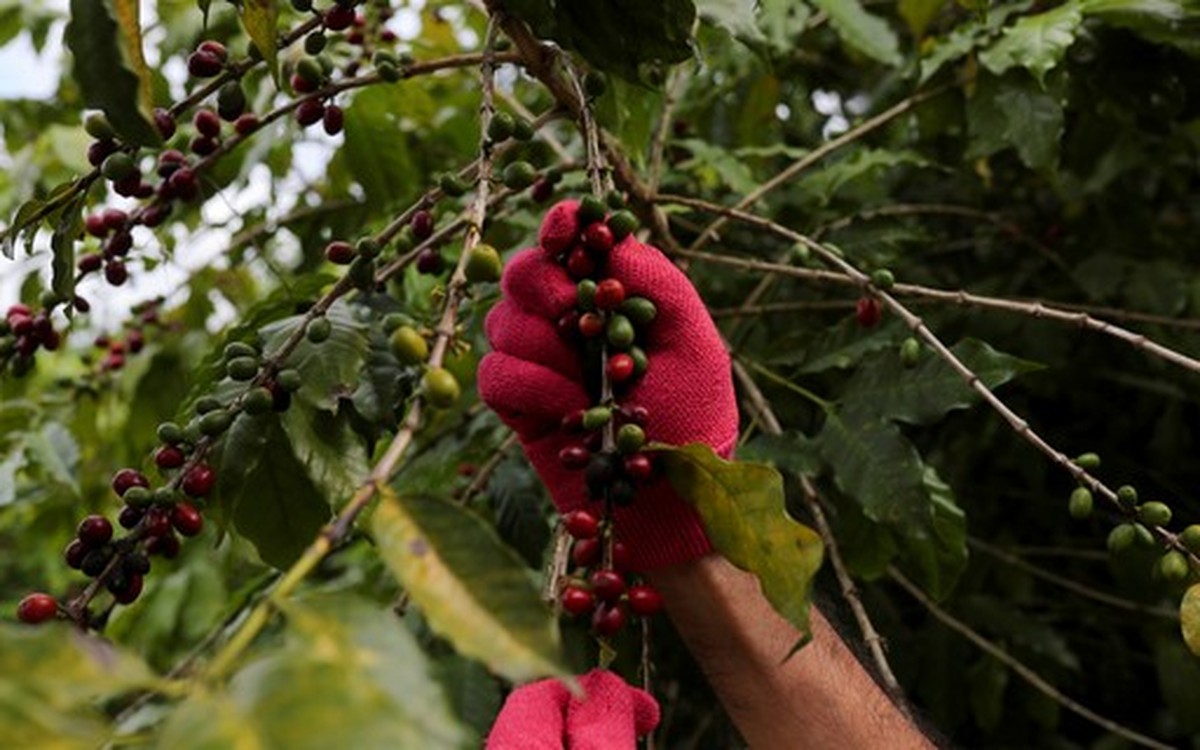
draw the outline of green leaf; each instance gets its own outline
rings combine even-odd
[[[905,21],[914,37],[921,38],[924,34],[925,30],[947,4],[946,0],[898,0],[898,12]]]
[[[759,0],[759,23],[769,45],[775,53],[789,53],[795,50],[797,38],[803,33],[811,16],[811,10],[807,5],[791,0]]]
[[[262,55],[272,77],[278,83],[277,43],[278,9],[276,0],[243,0],[240,18],[248,36]]]
[[[63,300],[72,300],[75,295],[75,243],[83,234],[84,224],[81,212],[87,196],[82,194],[77,198],[69,203],[60,216],[51,239],[52,261],[52,290]]]
[[[367,475],[370,469],[365,441],[352,428],[348,411],[342,411],[335,415],[327,411],[308,408],[303,404],[295,404],[282,416],[283,424],[296,459],[304,465],[307,474],[326,497],[335,501],[348,498]]]
[[[481,660],[489,669],[514,682],[566,674],[561,657],[561,639],[556,618],[541,600],[525,566],[515,552],[501,542],[489,525],[459,506],[428,496],[400,497],[388,487],[380,487],[382,499],[372,518],[372,529],[383,559],[422,611],[433,629],[451,642],[460,653]]]
[[[797,474],[815,475],[820,472],[821,462],[816,450],[816,444],[808,437],[800,433],[787,433],[780,435],[760,433],[738,449],[738,453],[742,460],[770,463],[780,469]]]
[[[945,36],[936,40],[932,47],[922,58],[920,82],[923,83],[933,76],[947,63],[961,58],[972,51],[989,43],[1012,14],[1022,12],[1030,6],[1032,2],[1025,1],[1006,4],[991,8],[983,18],[960,24],[951,29]]]
[[[345,142],[342,150],[346,163],[354,178],[364,189],[368,204],[375,206],[386,206],[401,200],[412,193],[417,173],[417,166],[406,139],[401,132],[400,121],[409,105],[405,91],[397,86],[374,86],[355,95],[345,114]]]
[[[124,48],[129,45],[111,12],[108,0],[71,0],[71,19],[66,28],[65,41],[73,56],[73,76],[80,88],[86,106],[103,110],[111,124],[123,141],[137,146],[154,146],[162,142],[159,134],[142,108],[139,78],[126,60]]]
[[[808,625],[810,587],[822,560],[823,544],[815,531],[789,517],[785,509],[782,477],[767,465],[723,460],[706,444],[694,443],[680,447],[654,445],[673,488],[683,498],[695,506],[715,547],[736,566],[754,574],[760,581],[764,594],[777,611],[805,635],[801,645],[810,637]]]
[[[677,169],[695,172],[698,181],[705,189],[730,190],[736,193],[747,193],[755,189],[759,183],[749,166],[734,153],[720,146],[701,139],[692,138],[676,142],[691,153],[691,158],[677,165]]]
[[[756,22],[755,12],[756,0],[695,0],[695,8],[701,18],[723,29],[736,38],[746,43],[755,44],[766,41]]]
[[[868,57],[891,66],[897,66],[902,62],[897,36],[883,19],[867,12],[858,0],[811,0],[813,5],[827,14],[834,29],[846,43]]]
[[[332,515],[326,496],[309,475],[308,467],[297,457],[277,415],[269,414],[256,417],[239,416],[225,436],[216,465],[219,479],[216,503],[219,511],[237,531],[254,545],[264,561],[278,568],[286,568],[300,555]]]
[[[1028,78],[1011,74],[1001,79],[986,75],[979,76],[974,94],[968,102],[968,129],[971,141],[967,156],[973,158],[987,156],[1009,147],[1015,148],[1022,161],[1032,169],[1045,170],[1052,168],[1058,159],[1059,144],[1064,128],[1064,116],[1061,96],[1053,92],[1041,90]]]
[[[1031,71],[1040,83],[1044,83],[1046,74],[1060,63],[1066,50],[1074,41],[1076,33],[1083,21],[1080,3],[1072,1],[1037,15],[1023,17],[1005,30],[1002,38],[979,56],[980,62],[994,74],[1001,75],[1013,67],[1023,67]]]
[[[356,320],[349,305],[339,300],[330,307],[325,316],[332,324],[332,333],[328,339],[316,345],[303,337],[286,360],[285,367],[297,369],[301,374],[304,386],[295,394],[297,399],[318,409],[337,412],[340,399],[350,399],[358,385],[369,344],[366,326]],[[260,332],[267,352],[275,351],[302,323],[304,316],[295,316],[263,326]]]
[[[800,189],[815,196],[818,205],[825,206],[829,204],[843,187],[856,181],[869,177],[874,181],[882,178],[882,172],[898,166],[908,165],[920,167],[931,167],[932,163],[915,151],[909,150],[896,151],[888,149],[861,148],[849,155],[807,175],[799,184]]]
[[[1178,0],[1081,0],[1083,11],[1088,16],[1098,18],[1111,25],[1130,29],[1135,33],[1156,43],[1172,45],[1195,57],[1200,57],[1200,8],[1195,3]]]
[[[903,325],[891,316],[873,331],[864,332],[851,315],[814,336],[805,331],[799,332],[796,338],[784,340],[778,348],[783,353],[769,360],[773,365],[800,365],[797,374],[819,373],[831,369],[845,369],[855,365],[870,353],[885,349],[893,349],[896,345],[896,337]]]
[[[594,66],[636,82],[643,79],[639,68],[644,64],[665,64],[682,62],[692,55],[691,36],[696,12],[692,0],[664,0],[650,4],[642,0],[610,0],[603,3],[557,2],[556,7],[556,39],[579,52]]]
[[[881,416],[912,424],[931,424],[952,410],[968,408],[981,398],[942,358],[931,354],[924,357],[915,368],[905,368],[893,349],[871,357],[858,369],[846,384],[843,394],[843,412],[849,419]],[[1022,374],[1042,369],[1040,365],[999,352],[986,343],[975,339],[964,339],[950,349],[962,363],[979,377],[981,383],[989,388],[995,388]]]
[[[654,125],[664,100],[663,92],[617,78],[610,80],[606,93],[596,101],[597,121],[616,135],[628,148],[636,163],[644,164],[652,141]]]
[[[1190,586],[1184,594],[1180,607],[1181,631],[1185,643],[1193,654],[1200,658],[1200,582]]]

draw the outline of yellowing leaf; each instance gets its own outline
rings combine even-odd
[[[242,9],[241,20],[247,34],[261,53],[273,78],[277,78],[278,67],[277,62],[277,43],[278,9],[276,0],[245,0]]]
[[[756,575],[761,582],[765,596],[781,615],[808,636],[809,589],[823,557],[823,544],[815,531],[788,516],[785,509],[782,478],[774,469],[764,464],[724,461],[706,444],[694,443],[682,447],[654,446],[664,464],[667,476],[677,493],[695,506],[715,547],[736,566]]]
[[[1184,641],[1193,654],[1200,657],[1200,584],[1192,584],[1185,593],[1180,608],[1181,628]]]
[[[478,517],[449,502],[429,497],[402,498],[385,486],[380,491],[383,498],[372,519],[373,533],[384,560],[423,612],[433,629],[450,641],[461,653],[484,662],[491,670],[514,682],[566,673],[560,658],[560,635],[555,617],[543,603],[521,559]]]
[[[140,0],[112,0],[115,17],[121,32],[121,42],[127,63],[131,66],[138,79],[138,106],[147,117],[152,114],[153,101],[152,96],[152,78],[143,53],[140,19]]]

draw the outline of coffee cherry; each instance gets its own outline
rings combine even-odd
[[[506,166],[502,174],[503,184],[510,189],[519,191],[527,188],[534,184],[537,178],[537,172],[534,166],[526,161],[516,161]]]
[[[123,497],[130,488],[135,487],[149,487],[149,481],[141,472],[131,468],[125,468],[116,472],[111,481],[112,488],[119,497]]]
[[[187,66],[189,74],[196,78],[209,78],[217,76],[223,69],[224,65],[221,58],[209,51],[201,49],[194,52],[187,58]]]
[[[567,341],[572,341],[578,338],[581,330],[580,326],[581,320],[580,314],[574,310],[569,310],[557,319],[555,323],[555,329],[560,338]],[[599,330],[602,331],[602,319],[599,320],[601,324]]]
[[[637,219],[633,213],[627,210],[619,210],[608,218],[607,223],[608,227],[611,231],[614,242],[618,243],[637,230],[639,223]]]
[[[603,200],[597,197],[589,195],[583,198],[579,203],[577,217],[580,226],[586,228],[593,223],[603,221],[607,212],[607,207]]]
[[[597,221],[587,226],[583,233],[584,244],[592,251],[602,254],[607,254],[612,250],[614,243],[614,236],[612,231],[606,223]]]
[[[119,151],[108,156],[101,165],[101,171],[105,178],[113,182],[125,179],[137,173],[137,166],[132,157],[127,153]]]
[[[146,512],[143,527],[145,534],[149,537],[156,537],[165,535],[170,533],[172,527],[170,517],[167,511],[161,508],[153,508]]]
[[[617,447],[620,452],[626,454],[633,454],[640,450],[645,443],[646,437],[644,430],[639,426],[635,424],[625,424],[617,431],[616,440]]]
[[[622,466],[625,474],[631,478],[638,481],[645,481],[651,478],[653,471],[653,463],[650,457],[643,453],[635,453],[624,458]]]
[[[608,569],[596,571],[590,578],[590,584],[593,591],[600,600],[607,602],[615,602],[625,593],[626,585],[623,576],[614,570]]]
[[[1074,463],[1085,470],[1092,471],[1100,468],[1101,464],[1101,458],[1097,453],[1091,452],[1081,454],[1074,459]]]
[[[1200,524],[1192,524],[1185,528],[1179,535],[1179,540],[1182,545],[1195,554],[1200,554]]]
[[[595,597],[591,592],[583,588],[575,586],[567,586],[563,591],[561,598],[561,604],[564,611],[573,616],[578,616],[592,613],[596,603]]]
[[[632,321],[620,314],[611,316],[606,327],[606,337],[609,344],[618,349],[628,349],[632,344],[636,335]]]
[[[118,515],[118,522],[121,527],[127,529],[131,529],[137,526],[145,515],[145,508],[126,504],[121,510]]]
[[[1133,524],[1125,523],[1114,527],[1109,534],[1107,540],[1107,547],[1110,552],[1115,554],[1123,551],[1129,548],[1133,543],[1137,535],[1137,527]]]
[[[260,364],[257,357],[237,357],[227,363],[226,367],[228,376],[235,381],[248,381],[253,379],[258,373]]]
[[[58,604],[56,599],[48,594],[37,592],[26,595],[19,603],[17,609],[17,618],[22,622],[28,624],[37,624],[48,621],[56,616]]]
[[[147,555],[140,551],[135,550],[127,554],[122,561],[121,566],[122,571],[128,575],[135,576],[140,576],[149,573],[151,567],[151,563]]]
[[[104,248],[104,257],[108,259],[125,256],[132,247],[133,240],[131,232],[127,229],[120,229],[112,234],[105,243]]]
[[[80,569],[87,577],[95,577],[100,575],[107,567],[112,557],[113,551],[110,546],[90,549],[85,555],[81,563]]]
[[[534,184],[530,192],[530,196],[533,201],[537,203],[545,203],[553,197],[554,183],[545,178],[540,178]]]
[[[116,133],[104,113],[100,112],[92,112],[85,117],[84,126],[86,132],[95,139],[100,141],[111,140],[116,137]]]
[[[582,510],[576,510],[568,513],[563,516],[564,527],[571,536],[577,540],[594,538],[598,535],[600,525],[598,519],[589,512]]]
[[[331,105],[325,109],[323,117],[323,128],[327,135],[333,136],[338,134],[343,131],[345,117],[344,112],[338,105]]]
[[[576,305],[577,309],[585,311],[591,311],[595,310],[595,298],[597,287],[596,282],[590,279],[584,279],[579,281],[576,287]]]
[[[69,542],[64,551],[63,556],[66,563],[70,568],[77,570],[81,568],[83,559],[89,550],[88,545],[78,538],[76,538]]]
[[[433,248],[425,248],[419,252],[416,261],[416,267],[419,273],[427,275],[437,275],[443,272],[445,268],[445,263],[443,257],[437,249]]]
[[[502,275],[503,263],[499,253],[493,246],[485,244],[478,244],[469,252],[464,271],[467,280],[472,283],[493,282],[499,281]]]
[[[109,589],[117,603],[125,605],[130,604],[138,598],[143,590],[144,580],[142,575],[131,574],[127,574],[119,588],[114,582],[110,582]]]
[[[1090,490],[1085,487],[1078,487],[1071,493],[1068,506],[1069,513],[1073,519],[1084,519],[1090,516],[1093,509],[1094,499]]]
[[[325,257],[332,263],[340,265],[347,265],[351,263],[356,256],[355,248],[348,242],[338,240],[328,243],[324,250]]]
[[[172,469],[180,467],[185,463],[186,457],[183,451],[177,447],[172,445],[163,445],[155,452],[154,459],[157,466],[163,469]]]
[[[595,303],[600,310],[611,311],[620,308],[626,300],[625,288],[621,281],[613,278],[603,280],[596,286]]]
[[[606,365],[607,374],[611,381],[618,384],[628,381],[635,373],[635,363],[633,358],[629,354],[621,353],[610,356]]]
[[[890,289],[894,286],[895,278],[892,272],[887,269],[878,269],[871,274],[871,283],[879,289],[885,291]]]
[[[429,368],[423,378],[423,385],[424,391],[430,403],[437,408],[449,408],[457,402],[461,390],[456,378],[447,370],[443,368]]]
[[[593,629],[600,637],[610,637],[616,635],[626,626],[627,618],[624,607],[619,603],[615,604],[602,604],[594,611],[592,622]]]
[[[246,113],[237,117],[234,123],[234,129],[237,134],[242,136],[246,136],[252,133],[260,127],[261,123],[257,115],[250,113]]]
[[[452,173],[448,173],[440,176],[439,181],[439,187],[448,197],[460,197],[466,193],[469,188],[465,181],[457,175]]]
[[[647,356],[641,348],[636,346],[631,346],[628,351],[629,356],[631,357],[634,363],[634,370],[633,375],[635,378],[640,377],[645,373],[649,365],[649,361]]]
[[[490,140],[497,142],[508,139],[512,134],[514,126],[513,116],[505,112],[496,112],[488,123],[487,134]]]
[[[152,492],[148,487],[130,487],[123,497],[123,499],[126,504],[135,508],[143,509],[147,507],[154,501],[156,493],[162,492],[165,488],[160,488]]]
[[[208,138],[215,138],[219,137],[221,129],[221,123],[217,113],[210,109],[200,109],[195,114],[193,118],[193,125],[199,134]]]
[[[593,275],[597,268],[595,259],[582,246],[577,246],[568,253],[566,261],[566,269],[572,278],[578,280],[587,278]]]
[[[204,40],[198,46],[198,51],[203,51],[213,55],[223,62],[227,61],[228,53],[225,45],[218,41],[214,40]]]
[[[1158,561],[1158,573],[1164,581],[1175,582],[1185,580],[1191,571],[1187,558],[1180,552],[1176,550],[1169,550]]]
[[[355,12],[353,6],[337,4],[333,4],[323,15],[323,23],[326,28],[333,31],[340,31],[349,28],[355,22]]]
[[[327,340],[332,335],[332,324],[327,317],[318,317],[309,321],[306,327],[306,337],[311,343],[318,344]]]
[[[915,337],[908,337],[902,342],[899,353],[901,364],[906,368],[912,368],[918,364],[922,348],[920,343]]]
[[[605,406],[597,406],[587,409],[584,413],[582,421],[582,425],[585,430],[598,430],[612,420],[612,408]]]
[[[186,537],[196,536],[203,528],[203,518],[199,511],[192,504],[185,502],[180,502],[174,506],[171,512],[171,523],[180,534]]]
[[[189,167],[182,167],[172,173],[167,183],[172,194],[185,202],[193,200],[198,196],[198,184],[196,174]]]
[[[641,616],[652,616],[661,611],[663,604],[662,596],[653,588],[647,585],[637,585],[630,588],[628,592],[628,601],[631,611],[635,614]]]
[[[859,299],[856,304],[855,314],[856,320],[861,328],[869,328],[873,327],[879,323],[882,316],[882,308],[879,301],[873,297],[865,296]]]
[[[602,549],[600,540],[596,538],[576,540],[573,545],[571,554],[573,563],[578,567],[584,568],[590,566],[600,560]]]
[[[605,322],[603,317],[593,312],[588,312],[578,317],[578,331],[586,338],[597,338],[605,331]]]
[[[102,238],[106,236],[109,230],[105,223],[103,213],[96,213],[87,216],[85,219],[85,229],[88,234],[95,237]]]
[[[185,474],[180,485],[181,489],[188,495],[192,497],[203,497],[210,493],[216,482],[216,472],[209,466],[203,463],[199,463],[192,466]]]
[[[526,142],[531,140],[536,135],[531,123],[523,117],[513,117],[512,137],[519,141]]]
[[[423,241],[429,238],[433,233],[435,225],[433,215],[427,210],[419,210],[413,214],[411,222],[411,227],[415,238],[419,241]]]
[[[583,417],[586,410],[580,409],[576,409],[564,415],[559,425],[563,431],[570,433],[578,433],[583,431]]]
[[[232,424],[233,416],[230,412],[223,410],[217,410],[204,415],[200,420],[199,427],[202,434],[211,437],[215,437],[220,435],[226,431]]]
[[[1138,508],[1138,519],[1144,524],[1151,526],[1166,526],[1170,522],[1172,515],[1170,507],[1163,503],[1159,502],[1146,502]]]
[[[301,374],[296,369],[286,369],[279,372],[276,377],[276,381],[280,387],[289,392],[294,392],[300,389],[304,383]]]
[[[316,99],[306,99],[299,104],[294,113],[294,117],[299,124],[304,127],[310,126],[323,119],[325,112],[325,105],[320,101]]]
[[[101,255],[96,253],[90,253],[84,255],[79,258],[77,265],[78,270],[82,273],[90,273],[99,270],[103,264],[103,259]]]
[[[413,327],[405,325],[398,328],[392,333],[390,340],[392,352],[401,363],[407,365],[419,364],[428,360],[429,350],[426,339]]]
[[[607,496],[609,501],[618,506],[622,507],[626,507],[632,504],[636,499],[637,491],[635,486],[629,481],[625,479],[614,479],[607,489]]]
[[[146,550],[148,554],[161,556],[166,559],[173,559],[178,556],[180,549],[180,544],[179,539],[168,529],[164,534],[152,537],[147,541]]]
[[[1131,509],[1137,505],[1138,499],[1137,489],[1130,485],[1121,485],[1116,492],[1117,498],[1122,507]]]
[[[616,471],[612,457],[602,454],[592,456],[585,470],[585,483],[592,497],[601,497],[608,485],[615,477]]]
[[[245,110],[247,102],[245,93],[239,81],[231,80],[222,85],[218,92],[218,112],[222,120],[234,122]]]
[[[586,467],[590,458],[590,454],[588,450],[582,446],[576,445],[563,447],[559,452],[558,457],[560,464],[565,468],[573,470],[578,470]]]

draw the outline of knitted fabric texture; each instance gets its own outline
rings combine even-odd
[[[612,672],[596,669],[579,679],[585,697],[576,700],[559,680],[543,680],[520,687],[509,695],[487,739],[486,750],[635,750],[637,738],[651,732],[659,720],[659,707],[650,695],[627,684]]]
[[[584,387],[581,356],[576,344],[562,339],[554,322],[576,306],[576,284],[554,258],[579,237],[576,201],[563,201],[550,210],[542,223],[538,248],[523,250],[510,261],[502,279],[503,300],[492,309],[484,325],[493,349],[483,360],[479,372],[479,390],[486,403],[516,432],[529,459],[548,488],[560,513],[580,508],[601,509],[587,497],[583,472],[562,467],[557,457],[562,448],[582,441],[560,428],[563,416],[592,405]],[[645,296],[657,306],[658,315],[638,337],[650,363],[642,377],[619,399],[623,406],[644,406],[650,415],[645,427],[649,440],[678,445],[703,441],[728,458],[738,435],[738,416],[728,355],[704,304],[685,275],[659,251],[630,235],[611,250],[606,273],[622,282],[628,296]],[[712,551],[695,510],[676,495],[665,478],[660,477],[641,489],[632,505],[612,510],[617,537],[629,547],[631,568],[642,571],[687,561]]]

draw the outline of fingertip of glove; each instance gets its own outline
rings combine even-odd
[[[539,230],[539,245],[544,252],[552,256],[556,256],[568,249],[574,243],[579,231],[579,227],[577,215],[579,202],[575,200],[565,200],[558,203],[547,212]]]

